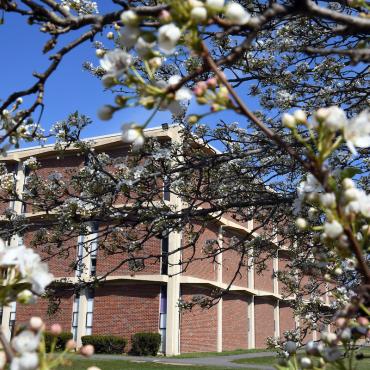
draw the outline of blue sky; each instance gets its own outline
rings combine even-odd
[[[66,118],[68,114],[76,110],[92,118],[94,124],[84,132],[83,136],[87,137],[119,132],[122,124],[126,122],[135,121],[142,124],[151,113],[143,109],[127,109],[119,112],[109,121],[100,121],[97,114],[99,107],[113,102],[114,96],[109,92],[104,92],[100,81],[82,69],[83,62],[88,60],[98,64],[94,49],[89,42],[76,49],[66,56],[56,72],[46,83],[45,108],[41,121],[44,128],[48,129],[54,122]],[[46,56],[42,54],[42,47],[48,39],[47,35],[40,33],[38,25],[29,26],[25,18],[14,14],[6,14],[5,25],[0,27],[0,42],[2,46],[2,57],[0,61],[1,78],[0,87],[0,99],[5,99],[11,92],[27,88],[33,84],[36,79],[32,76],[32,72],[41,72],[46,69],[49,63],[48,58],[53,52],[49,52]],[[164,122],[171,122],[171,115],[167,112],[159,112],[149,126],[157,126]],[[233,122],[236,117],[230,113],[224,112],[216,116]],[[61,41],[59,47],[67,40],[66,35]],[[216,122],[216,117],[212,115],[211,122]],[[196,109],[194,102],[191,106]],[[101,9],[105,11],[110,9]],[[110,30],[107,29],[104,34]]]

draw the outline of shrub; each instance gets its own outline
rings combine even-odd
[[[132,336],[132,347],[131,352],[135,355],[142,356],[149,355],[156,356],[160,347],[161,341],[161,335],[158,333],[143,332],[145,333],[137,333]]]
[[[50,353],[51,348],[51,344],[56,337],[56,340],[55,351],[63,351],[65,348],[67,341],[73,338],[73,337],[72,333],[68,332],[62,332],[60,335],[56,336],[48,332],[44,333],[46,351]]]
[[[83,345],[89,344],[93,345],[95,349],[95,353],[105,353],[118,354],[122,354],[127,343],[126,339],[120,337],[109,335],[88,335],[86,336],[82,336],[81,340]]]

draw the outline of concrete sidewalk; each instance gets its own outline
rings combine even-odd
[[[95,355],[91,358],[99,359],[116,360],[120,359],[135,362],[151,362],[160,364],[175,365],[188,365],[192,366],[196,365],[201,366],[213,366],[221,368],[250,368],[264,370],[273,370],[273,367],[254,364],[238,364],[231,362],[239,359],[254,358],[267,357],[276,355],[276,352],[259,352],[257,353],[249,353],[237,355],[230,355],[209,357],[197,358],[181,358],[151,357],[131,356],[109,355]]]

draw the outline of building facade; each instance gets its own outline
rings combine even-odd
[[[186,300],[195,295],[210,296],[213,290],[227,287],[233,276],[240,257],[235,251],[229,251],[218,255],[216,261],[195,261],[182,273],[177,262],[191,252],[185,249],[169,255],[169,261],[162,261],[134,274],[124,266],[112,273],[95,289],[83,289],[77,294],[66,287],[81,278],[87,280],[105,274],[116,260],[116,256],[102,255],[93,241],[83,270],[73,270],[69,267],[87,252],[80,244],[87,240],[70,240],[70,246],[74,252],[48,260],[50,270],[58,281],[64,281],[65,289],[61,283],[55,294],[60,308],[52,316],[48,315],[48,301],[40,298],[35,305],[13,304],[2,309],[1,326],[9,338],[13,328],[25,322],[32,316],[41,316],[48,324],[59,322],[65,331],[71,331],[77,343],[81,345],[81,337],[90,334],[109,334],[121,336],[128,339],[137,332],[159,332],[162,337],[162,352],[169,356],[187,352],[232,350],[240,348],[264,348],[267,336],[281,336],[285,330],[294,329],[298,323],[289,305],[289,300],[283,298],[282,293],[283,288],[274,274],[278,270],[283,270],[289,258],[289,250],[281,249],[276,256],[266,262],[267,268],[259,275],[253,267],[243,269],[230,288],[230,292],[222,298],[218,304],[208,309],[195,307],[191,310],[180,310],[178,303],[180,299]],[[41,165],[40,171],[45,176],[55,171],[67,174],[69,170],[83,165],[83,159],[71,153],[61,159],[57,158],[52,146],[11,151],[2,161],[17,175],[17,192],[22,193],[26,175],[23,162],[31,156],[37,157]],[[252,220],[245,226],[225,216],[208,224],[198,241],[199,246],[194,253],[201,253],[202,245],[209,240],[217,240],[219,244],[228,243],[231,237],[250,233],[254,226]],[[155,251],[170,252],[178,250],[185,236],[183,232],[173,232],[166,238],[149,240],[144,247]],[[116,152],[123,149],[119,134],[94,139],[97,151]],[[11,204],[0,204],[0,215],[8,207],[30,219],[42,219],[43,215],[23,207],[19,201]],[[170,140],[177,140],[177,130],[148,129],[146,135],[165,137]],[[9,243],[23,243],[28,247],[33,234],[32,230],[20,238],[16,237]],[[167,201],[178,207],[182,206],[180,197],[170,196]],[[94,240],[95,225],[90,225],[92,232],[90,238]]]

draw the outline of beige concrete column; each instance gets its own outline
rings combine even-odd
[[[274,309],[274,323],[275,321],[274,329],[274,333],[275,337],[279,337],[280,335],[280,323],[279,300],[276,300],[276,303]]]
[[[248,348],[251,349],[255,348],[255,308],[254,297],[252,294],[248,302],[248,330],[249,328],[248,337]]]
[[[77,346],[78,348],[82,346],[82,344],[81,337],[85,335],[86,335],[86,326],[87,304],[87,289],[82,289],[80,292],[79,302],[78,307],[78,316],[77,323],[78,321],[77,332],[76,340]]]
[[[279,284],[278,277],[275,275],[276,273],[279,269],[279,262],[278,253],[276,257],[273,257],[273,269],[274,273],[273,282],[273,290],[274,294],[279,294]]]
[[[217,352],[222,352],[223,348],[223,298],[221,297],[217,305]],[[223,257],[221,252],[216,257],[216,266],[217,270],[216,272],[217,282],[222,285],[223,279]],[[223,226],[220,226],[218,234],[218,244],[221,251],[223,247]]]
[[[181,268],[180,264],[181,260],[181,255],[180,251],[172,252],[181,247],[181,233],[177,232],[171,232],[169,236],[168,276],[167,291],[167,305],[166,328],[166,355],[169,356],[180,354],[180,336],[179,317],[180,313],[178,304],[180,296],[180,274]]]
[[[22,195],[24,187],[25,179],[25,175],[23,166],[23,162],[18,162],[17,168],[16,171],[16,191],[19,197],[22,197]],[[22,212],[22,202],[18,201],[14,202],[14,210],[17,214],[21,214]]]
[[[11,307],[9,306],[4,306],[3,309],[1,327],[3,332],[7,340],[10,340],[11,334],[9,324],[10,319]]]

